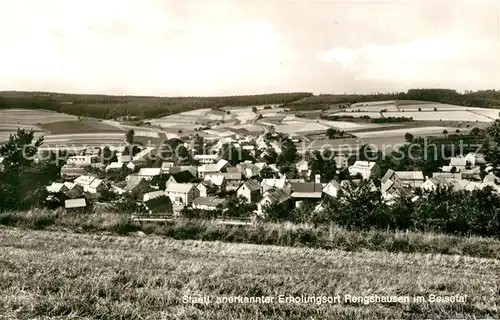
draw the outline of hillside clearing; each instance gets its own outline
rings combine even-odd
[[[421,254],[396,254],[381,252],[347,252],[343,251],[207,242],[169,240],[157,237],[125,237],[4,229],[0,234],[0,250],[2,270],[0,274],[0,313],[10,318],[57,317],[85,317],[115,319],[158,319],[162,318],[183,319],[199,318],[208,319],[258,318],[264,319],[317,318],[348,318],[365,319],[388,318],[461,318],[473,315],[481,317],[498,317],[500,313],[500,260],[467,257]],[[402,297],[420,295],[428,300],[431,294],[441,296],[467,295],[465,302],[443,303],[422,302],[418,303],[345,303],[345,296],[393,295]],[[278,303],[279,295],[289,296],[342,296],[342,302],[333,304],[297,303]],[[235,303],[212,303],[219,296],[275,297],[274,303],[253,304]],[[184,303],[187,299],[206,296],[213,300],[208,304]]]

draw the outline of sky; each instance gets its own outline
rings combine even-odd
[[[102,0],[0,0],[0,90],[13,90],[171,96],[212,96],[279,92],[358,93],[405,91],[411,88],[451,88],[459,90],[500,89],[500,0],[314,1],[244,1]]]

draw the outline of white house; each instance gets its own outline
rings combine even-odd
[[[206,164],[198,167],[198,178],[203,179],[205,175],[221,173],[224,168],[228,165],[228,161],[224,160],[225,159],[220,159],[217,163],[213,164]]]
[[[165,193],[171,200],[172,204],[183,205],[188,205],[192,203],[194,199],[199,198],[199,190],[192,184],[188,183],[184,184],[178,183],[169,183],[166,188]]]
[[[381,180],[381,192],[384,199],[389,200],[397,196],[402,189],[409,189],[409,190],[421,187],[425,180],[422,171],[396,171],[389,169]]]
[[[225,176],[222,174],[209,174],[204,176],[204,181],[210,181],[216,186],[220,188],[224,186],[225,182]]]
[[[261,183],[262,193],[263,194],[268,190],[274,188],[280,189],[285,188],[286,184],[286,178],[282,177],[284,178],[276,179],[263,179]]]
[[[256,202],[260,197],[260,191],[261,187],[259,183],[259,182],[252,180],[246,180],[237,190],[237,196],[239,197],[241,196],[247,199],[248,202]]]
[[[219,189],[214,183],[209,180],[206,180],[196,185],[196,187],[199,191],[200,198],[201,197],[208,197],[208,196],[216,194],[219,190]]]
[[[154,177],[159,176],[162,174],[162,169],[160,168],[141,168],[138,173],[137,175],[142,178],[148,181],[151,181]]]
[[[66,164],[76,166],[88,166],[99,162],[99,160],[98,156],[92,155],[80,155],[76,156],[71,156],[67,159]]]
[[[348,169],[351,176],[355,176],[359,174],[361,175],[363,179],[368,180],[379,175],[379,169],[378,165],[374,162],[366,161],[357,161]]]
[[[219,159],[219,155],[215,154],[204,155],[202,154],[198,154],[193,156],[194,160],[199,162],[201,164],[214,164],[218,162],[220,158]]]
[[[51,185],[46,187],[47,192],[52,194],[65,192],[71,190],[63,183],[52,183]]]
[[[264,214],[264,208],[269,205],[275,204],[282,205],[286,209],[292,209],[292,198],[290,197],[289,190],[283,189],[279,189],[265,195],[257,204],[257,214],[262,215]]]

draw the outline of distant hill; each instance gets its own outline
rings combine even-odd
[[[460,93],[455,90],[447,89],[411,89],[406,92],[363,94],[323,94],[307,97],[289,104],[289,107],[295,110],[328,109],[336,109],[345,108],[354,103],[363,102],[386,101],[401,101],[401,104],[415,104],[419,101],[423,101],[423,103],[434,102],[468,107],[489,108],[500,108],[500,90],[467,91],[464,93]]]
[[[117,118],[123,116],[136,116],[142,118],[156,118],[186,111],[203,108],[211,108],[216,109],[226,106],[248,106],[272,104],[280,104],[294,110],[308,110],[344,108],[352,103],[374,101],[403,100],[426,101],[450,104],[469,107],[492,108],[500,108],[500,90],[469,91],[462,93],[449,89],[411,89],[406,92],[362,94],[328,94],[314,95],[310,93],[304,92],[212,97],[163,97],[141,96],[119,96],[87,94],[66,94],[62,93],[7,91],[0,92],[0,108],[14,108],[45,109],[78,116],[84,116],[107,119]]]

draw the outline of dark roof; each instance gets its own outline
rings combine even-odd
[[[318,183],[305,182],[303,183],[291,183],[291,188],[294,192],[305,193],[312,193],[319,192],[321,193],[323,188],[322,184]]]
[[[147,184],[147,183],[143,178],[136,175],[132,175],[127,183],[127,184],[124,189],[127,191],[132,191],[137,187],[142,184]]]
[[[191,182],[197,178],[189,171],[185,170],[186,171],[175,172],[177,173],[172,173],[171,175],[175,180],[178,183],[186,183]]]
[[[286,201],[290,199],[291,199],[289,190],[285,189],[278,189],[268,194],[267,197],[274,203],[278,203],[278,204]]]
[[[153,213],[171,213],[172,211],[172,204],[170,198],[166,196],[161,196],[144,202],[144,205]]]

